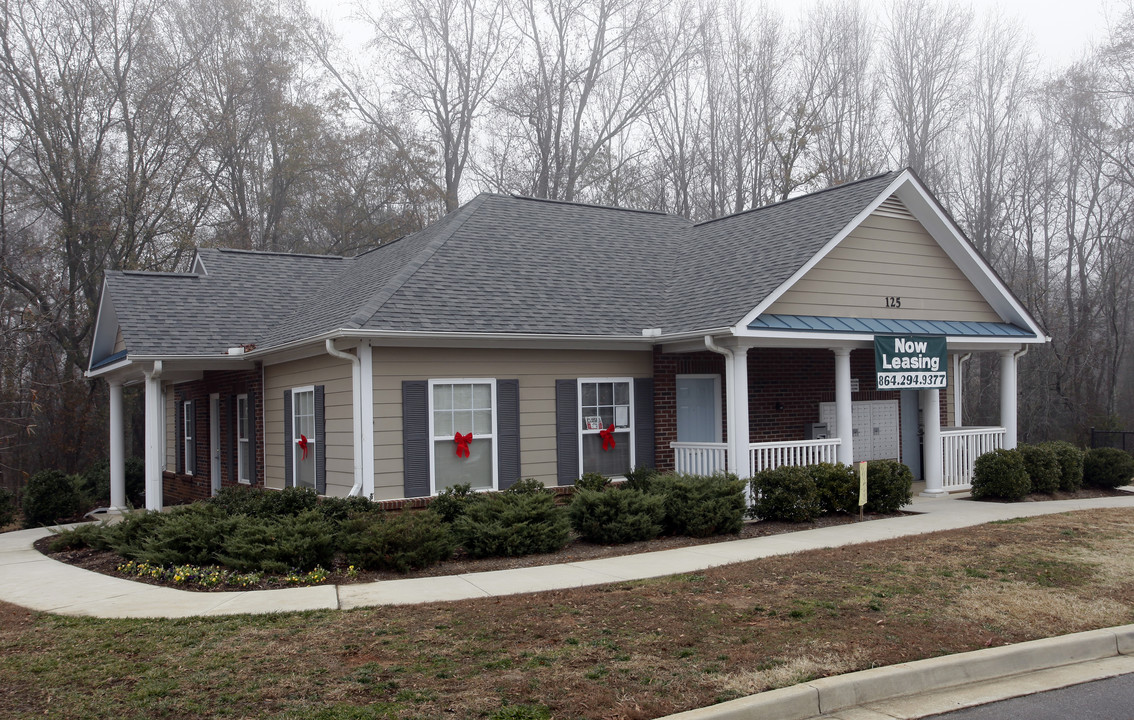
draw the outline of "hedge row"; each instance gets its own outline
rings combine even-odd
[[[975,462],[971,496],[978,499],[987,498],[1018,500],[1031,493],[1074,492],[1084,485],[1106,489],[1119,487],[1134,481],[1134,456],[1116,448],[1096,448],[1085,452],[1067,442],[1058,441],[1032,445],[1021,445],[1015,449],[998,449],[980,456]]]
[[[757,473],[752,479],[751,486],[754,502],[749,512],[752,516],[764,519],[792,522],[810,522],[823,515],[858,512],[860,480],[855,469],[842,464],[820,463],[814,465],[799,467],[782,467]],[[863,510],[873,513],[894,513],[911,501],[912,475],[908,467],[894,460],[869,461],[867,468],[867,501]]]

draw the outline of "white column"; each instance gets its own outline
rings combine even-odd
[[[922,469],[926,487],[922,495],[929,496],[939,496],[947,494],[943,487],[942,448],[940,413],[940,389],[922,389],[922,404],[924,416],[924,430],[922,452],[923,465]]]
[[[123,397],[123,386],[121,382],[111,380],[109,384],[109,461],[110,507],[111,511],[123,511],[126,507],[125,478],[124,435],[123,413],[122,409]]]
[[[164,440],[161,376],[161,365],[157,361],[153,372],[145,373],[145,502],[147,510],[160,511],[163,505],[163,498],[161,456],[161,446]]]
[[[1000,367],[1001,371],[1000,388],[1001,424],[1005,429],[1004,448],[1013,449],[1017,447],[1017,372],[1015,350],[1005,350],[1000,353]]]
[[[952,365],[953,401],[954,411],[953,426],[958,427],[963,427],[962,406],[962,380],[962,364],[965,357],[956,353],[951,356],[952,360]]]
[[[374,402],[372,348],[369,340],[362,340],[358,349],[360,363],[361,399],[360,403],[362,427],[362,466],[363,478],[362,495],[369,498],[373,499],[375,474],[374,459]]]
[[[739,475],[739,465],[738,465],[735,440],[737,427],[736,410],[739,403],[736,387],[736,377],[734,371],[733,353],[728,351],[723,353],[725,361],[725,369],[724,373],[726,401],[725,418],[727,438],[726,447],[726,466],[728,472]]]
[[[851,383],[850,348],[832,348],[835,358],[835,374],[836,422],[835,435],[841,439],[837,454],[838,462],[850,466],[853,462],[854,453],[853,448],[853,423]]]
[[[749,456],[750,418],[747,357],[748,347],[733,348],[732,372],[734,376],[733,389],[734,394],[729,396],[730,406],[735,405],[735,412],[732,418],[734,425],[730,427],[729,433],[731,450],[730,454],[736,458],[735,469],[729,468],[740,478],[745,479],[751,477],[751,465]]]

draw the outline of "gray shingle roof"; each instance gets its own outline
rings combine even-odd
[[[640,337],[643,328],[661,328],[665,334],[732,326],[782,283],[881,193],[899,173],[889,173],[695,226],[680,216],[500,195],[481,195],[423,231],[352,258],[201,249],[207,276],[142,273],[107,273],[107,287],[131,354],[214,355],[235,344],[252,343],[267,349],[342,328],[418,332],[467,332]]]

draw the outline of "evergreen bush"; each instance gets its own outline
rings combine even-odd
[[[652,486],[655,480],[660,474],[657,469],[643,466],[639,466],[625,475],[626,479],[625,486],[631,489],[647,492],[652,491]]]
[[[601,544],[617,544],[652,539],[661,534],[664,514],[664,499],[660,496],[625,487],[606,492],[583,489],[575,491],[568,509],[568,517],[572,528],[586,541]]]
[[[427,509],[419,511],[404,510],[394,514],[357,516],[345,522],[340,531],[339,546],[347,562],[361,569],[388,570],[404,573],[433,565],[451,557],[454,547],[454,539],[448,524],[444,522],[436,512]]]
[[[793,522],[808,522],[818,518],[822,511],[817,488],[815,482],[804,467],[785,467],[758,472],[751,480],[751,487],[755,501],[749,513],[753,516],[766,520],[775,520]]]
[[[381,507],[366,497],[358,496],[349,497],[321,497],[316,508],[326,519],[336,524],[356,515],[378,514],[382,512]]]
[[[859,480],[853,468],[840,463],[818,463],[804,468],[815,483],[822,514],[847,513],[857,513],[859,496]]]
[[[442,520],[448,523],[452,523],[465,514],[468,507],[482,499],[482,494],[472,490],[471,484],[465,483],[447,488],[430,502],[429,508],[438,514]]]
[[[175,508],[171,512],[161,514],[162,521],[156,523],[147,537],[141,541],[141,546],[133,558],[154,565],[207,565],[215,563],[224,541],[239,523],[247,522],[246,518],[237,518],[227,515],[208,504],[198,503]]]
[[[29,479],[24,491],[23,502],[23,523],[25,528],[34,528],[74,518],[82,511],[82,498],[78,488],[80,482],[78,478],[56,470],[46,470],[35,474]]]
[[[1066,492],[1077,492],[1083,485],[1083,472],[1084,452],[1073,444],[1065,441],[1052,441],[1044,444],[1054,452],[1058,461],[1060,470],[1059,490]]]
[[[57,552],[92,547],[98,549],[102,549],[106,546],[103,537],[103,531],[106,526],[105,521],[101,523],[82,523],[70,529],[59,530],[49,543],[49,552]]]
[[[216,561],[228,567],[242,572],[259,571],[281,575],[290,570],[309,570],[317,566],[328,566],[334,558],[336,526],[315,508],[298,514],[273,517],[223,517],[229,525],[223,528],[214,555]]]
[[[320,505],[319,497],[315,491],[309,488],[285,488],[281,490],[271,490],[241,485],[222,487],[217,495],[209,499],[207,503],[232,516],[239,515],[262,518],[275,518],[287,516],[295,516],[311,510],[317,510]],[[368,502],[363,497],[357,501]]]
[[[888,514],[896,513],[903,506],[912,502],[912,473],[907,466],[895,460],[874,460],[867,463],[867,502],[864,508],[865,512]],[[857,505],[857,491],[855,495]]]
[[[105,526],[99,533],[106,547],[130,560],[137,560],[148,539],[153,536],[161,525],[168,521],[169,515],[157,512],[141,510],[125,514],[117,523]]]
[[[1022,455],[1016,450],[1000,448],[984,454],[976,459],[974,466],[971,495],[974,499],[991,498],[1018,500],[1027,495],[1031,490],[1031,485]]]
[[[1055,451],[1050,447],[1045,445],[1023,444],[1017,447],[1023,459],[1031,484],[1032,492],[1051,494],[1059,489],[1061,472],[1059,460]]]
[[[1134,456],[1120,449],[1104,447],[1089,449],[1084,456],[1083,475],[1085,484],[1099,488],[1109,489],[1131,484],[1134,480]]]
[[[80,476],[79,490],[86,505],[92,507],[101,502],[108,502],[110,497],[110,483],[109,460],[103,459],[90,464]],[[136,507],[144,506],[144,489],[145,475],[143,458],[131,457],[125,460],[125,491],[127,503]]]
[[[543,483],[533,478],[525,478],[527,479],[518,480],[504,491],[513,494],[536,494],[543,493],[546,489]]]
[[[467,505],[464,513],[454,521],[453,527],[458,543],[471,557],[515,556],[556,551],[564,546],[569,538],[569,524],[564,508],[557,507],[551,494],[520,494],[498,493],[484,496],[483,500]]]
[[[584,474],[576,481],[575,486],[576,490],[584,490],[601,491],[606,489],[610,484],[610,478],[595,472],[589,472]]]
[[[746,504],[744,492],[745,484],[733,475],[721,473],[712,476],[672,475],[656,479],[655,484],[664,497],[664,509],[663,530],[669,534],[702,537],[720,534],[736,534],[742,527]]]
[[[14,522],[16,505],[14,494],[6,488],[0,487],[0,529]]]

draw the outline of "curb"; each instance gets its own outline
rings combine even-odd
[[[825,678],[668,716],[659,720],[803,720],[852,708],[856,706],[1064,666],[1125,655],[1134,655],[1134,624],[1032,641],[1013,645],[944,656]]]

